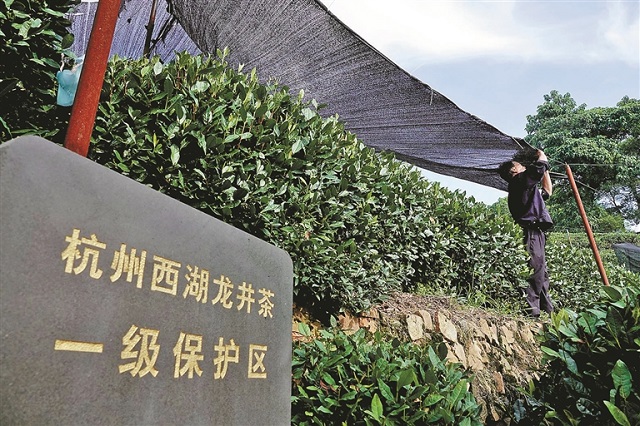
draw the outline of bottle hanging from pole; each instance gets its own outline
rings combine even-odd
[[[97,7],[83,65],[73,105],[67,133],[65,139],[64,146],[68,149],[86,157],[88,153],[90,139],[93,129],[103,82],[121,3],[122,0],[100,0]]]

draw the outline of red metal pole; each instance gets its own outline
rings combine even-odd
[[[577,186],[573,177],[571,169],[569,165],[565,163],[565,167],[568,178],[581,215],[585,229],[587,233],[592,250],[603,282],[605,286],[609,286],[608,280],[595,240],[579,194]]]
[[[94,124],[112,42],[120,7],[122,0],[99,0],[84,61],[73,106],[69,124],[64,144],[66,148],[86,157],[88,153],[90,139]]]

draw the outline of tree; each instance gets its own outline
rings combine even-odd
[[[569,164],[580,189],[580,194],[594,229],[598,231],[610,231],[623,227],[623,219],[633,223],[640,223],[640,104],[640,100],[625,97],[614,107],[599,107],[587,109],[585,104],[577,105],[569,93],[562,95],[555,90],[544,96],[544,103],[537,108],[537,115],[528,116],[526,141],[533,146],[544,150],[551,160],[552,171],[564,173],[564,163]],[[554,195],[549,201],[549,208],[558,227],[571,229],[582,226],[567,180],[555,181]]]

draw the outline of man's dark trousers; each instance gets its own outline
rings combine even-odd
[[[553,310],[553,305],[549,293],[549,279],[546,266],[545,251],[546,237],[545,232],[537,228],[523,228],[525,246],[530,256],[529,265],[533,270],[533,273],[529,279],[529,285],[525,291],[526,299],[529,306],[529,314],[533,316],[539,316],[541,311],[545,311],[549,313]]]

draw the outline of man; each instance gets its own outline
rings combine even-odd
[[[501,177],[508,182],[508,204],[510,212],[513,218],[523,229],[525,246],[530,256],[529,266],[533,269],[533,273],[529,280],[529,285],[525,292],[526,299],[529,306],[527,313],[534,317],[539,317],[541,311],[552,312],[553,306],[549,293],[549,280],[546,266],[545,253],[546,236],[544,231],[552,227],[553,223],[544,202],[552,193],[552,187],[547,156],[539,149],[536,153],[536,159],[531,165],[525,166],[517,161],[508,161],[500,165],[498,170]],[[540,182],[542,189],[537,189]]]

